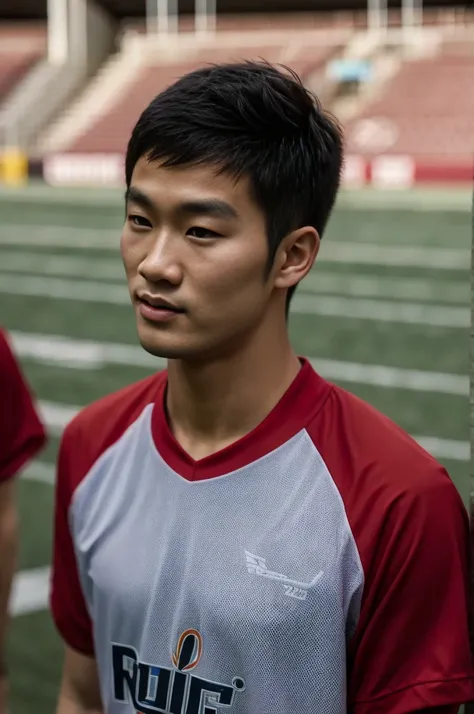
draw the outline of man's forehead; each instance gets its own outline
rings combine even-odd
[[[134,199],[139,195],[158,205],[164,203],[168,205],[197,202],[205,202],[224,203],[233,207],[234,213],[238,213],[251,202],[250,183],[245,177],[236,181],[234,177],[224,173],[218,173],[215,167],[205,165],[191,166],[165,167],[156,162],[150,162],[145,159],[140,159],[133,172],[131,185],[126,198]]]

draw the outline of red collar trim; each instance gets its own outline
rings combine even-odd
[[[175,439],[167,421],[164,403],[167,383],[166,373],[160,383],[152,414],[151,423],[152,434],[157,450],[170,468],[189,481],[205,480],[233,472],[261,458],[286,442],[305,427],[324,403],[331,389],[330,385],[318,375],[306,359],[301,359],[302,367],[287,391],[267,417],[252,431],[234,443],[207,457],[196,461],[189,456]]]

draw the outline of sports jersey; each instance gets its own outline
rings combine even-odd
[[[82,411],[66,429],[59,453],[51,608],[57,626],[70,647],[96,657],[104,711],[108,714],[215,714],[404,714],[421,708],[465,701],[474,697],[473,667],[468,636],[468,516],[461,499],[444,469],[404,432],[366,403],[320,377],[305,360],[286,394],[262,423],[239,441],[199,461],[193,460],[176,441],[166,418],[166,371],[148,378],[103,399]]]
[[[44,428],[36,412],[31,393],[10,347],[6,332],[0,329],[0,483],[14,476],[44,445],[46,441],[46,436]]]

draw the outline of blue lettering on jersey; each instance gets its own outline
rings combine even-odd
[[[186,630],[179,638],[175,652],[171,658],[174,668],[167,668],[141,662],[137,652],[133,647],[117,644],[112,644],[112,655],[114,694],[116,701],[123,702],[131,701],[138,714],[218,714],[221,707],[232,707],[236,694],[246,689],[243,678],[235,677],[231,686],[198,677],[190,672],[199,663],[202,653],[202,637],[197,630]]]

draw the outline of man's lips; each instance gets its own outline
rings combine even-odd
[[[170,310],[176,312],[183,312],[185,311],[173,302],[166,299],[160,296],[153,296],[147,293],[138,294],[139,302],[149,305],[155,309],[159,309]]]
[[[156,323],[161,323],[168,322],[176,318],[185,311],[179,308],[178,308],[170,303],[161,299],[151,299],[143,297],[139,297],[139,311],[142,317],[147,320]]]

